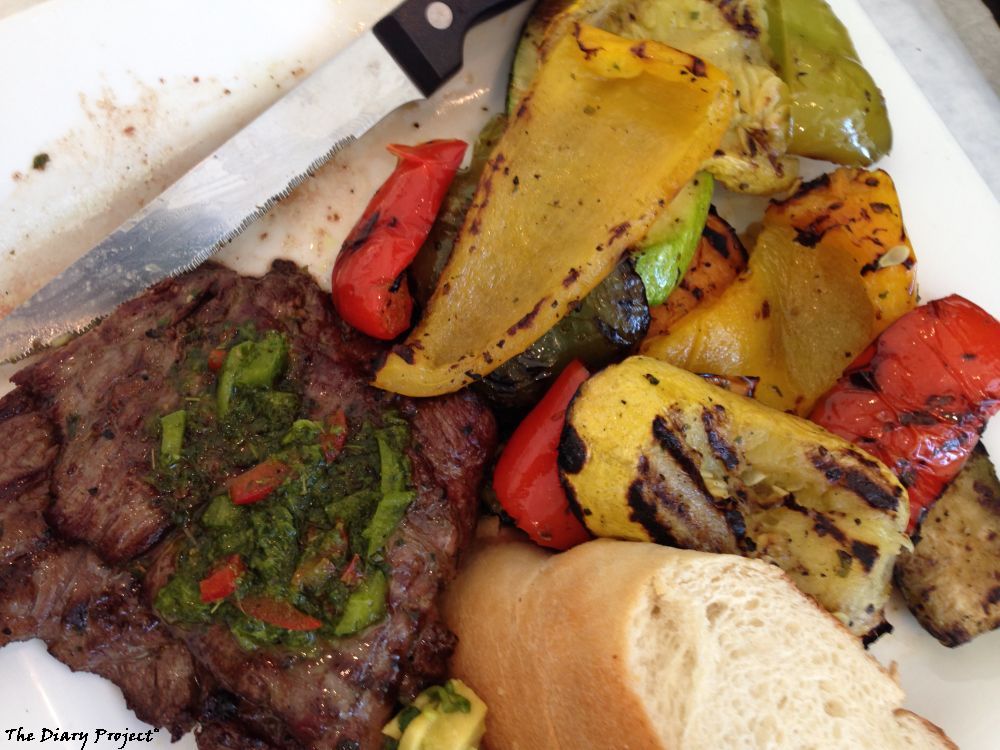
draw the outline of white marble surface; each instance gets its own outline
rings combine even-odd
[[[1000,198],[1000,96],[1000,30],[982,0],[860,0],[861,5],[996,196]]]

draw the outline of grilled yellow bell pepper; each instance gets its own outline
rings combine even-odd
[[[913,252],[903,226],[898,198],[890,178],[883,172],[844,168],[804,186],[793,198],[769,206],[746,272],[712,304],[699,306],[672,326],[667,334],[645,340],[642,352],[692,371],[760,377],[756,398],[770,406],[803,415],[808,413],[816,399],[832,386],[845,368],[881,331],[914,306],[916,299]]]
[[[654,42],[628,40],[581,24],[561,40],[541,68],[532,89],[517,108],[484,173],[454,249],[419,324],[404,343],[394,348],[377,374],[376,386],[409,396],[430,396],[451,392],[484,375],[527,348],[559,320],[615,267],[624,253],[643,237],[662,209],[714,151],[729,122],[733,102],[726,75],[700,59]]]
[[[546,58],[558,40],[578,23],[590,23],[606,31],[632,39],[652,39],[697,56],[721,69],[731,79],[735,113],[727,132],[703,168],[729,189],[741,193],[769,195],[788,191],[798,179],[798,160],[786,155],[790,135],[789,90],[782,78],[771,68],[768,44],[768,20],[763,0],[613,0],[540,0],[527,23],[515,57],[508,96],[508,107],[511,111],[528,89],[540,62]]]

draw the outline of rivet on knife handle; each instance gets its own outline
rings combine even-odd
[[[462,67],[465,34],[472,26],[518,4],[524,0],[408,0],[376,24],[373,30],[375,35],[424,95],[429,96]]]

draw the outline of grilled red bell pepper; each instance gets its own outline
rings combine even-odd
[[[270,458],[230,480],[229,485],[229,491],[233,504],[242,505],[254,503],[264,499],[280,486],[291,470],[289,466],[279,460]]]
[[[543,398],[514,431],[496,466],[493,483],[494,490],[505,512],[538,544],[556,549],[566,549],[587,540],[591,537],[583,525],[571,511],[565,492],[560,482],[557,464],[557,450],[564,423],[567,406],[581,384],[590,376],[580,361],[573,361],[563,371]]]
[[[349,586],[356,584],[362,578],[362,572],[360,569],[361,562],[359,554],[354,554],[350,562],[343,572],[340,577],[340,581]]]
[[[207,363],[210,370],[217,372],[222,369],[228,354],[228,350],[217,348],[210,351],[207,359]]]
[[[333,302],[340,316],[352,326],[374,338],[393,339],[409,327],[413,305],[405,273],[430,231],[442,201],[464,155],[467,144],[458,140],[437,140],[414,146],[390,145],[389,149],[399,160],[396,169],[373,197],[360,220],[345,241],[335,262],[332,278]]]
[[[240,600],[240,606],[246,614],[267,624],[293,631],[309,631],[319,629],[323,622],[302,612],[286,601],[262,597],[248,597]]]
[[[932,504],[961,469],[979,439],[988,419],[1000,409],[1000,323],[979,307],[956,294],[919,307],[896,321],[849,367],[835,386],[817,404],[810,418],[823,427],[857,444],[889,466],[909,490],[911,533],[925,508]]]
[[[319,441],[325,460],[330,463],[340,454],[346,442],[348,436],[347,429],[347,421],[345,413],[342,409],[327,418],[324,431],[320,434]]]
[[[210,574],[199,583],[201,603],[211,603],[225,598],[234,593],[239,579],[246,572],[246,567],[240,555],[234,554],[227,558]]]

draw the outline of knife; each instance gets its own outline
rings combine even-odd
[[[472,26],[524,0],[407,0],[220,147],[0,322],[0,362],[20,359],[65,334],[83,331],[98,319],[158,281],[195,268],[239,234],[332,157],[399,106],[431,95],[461,68],[465,35]]]

